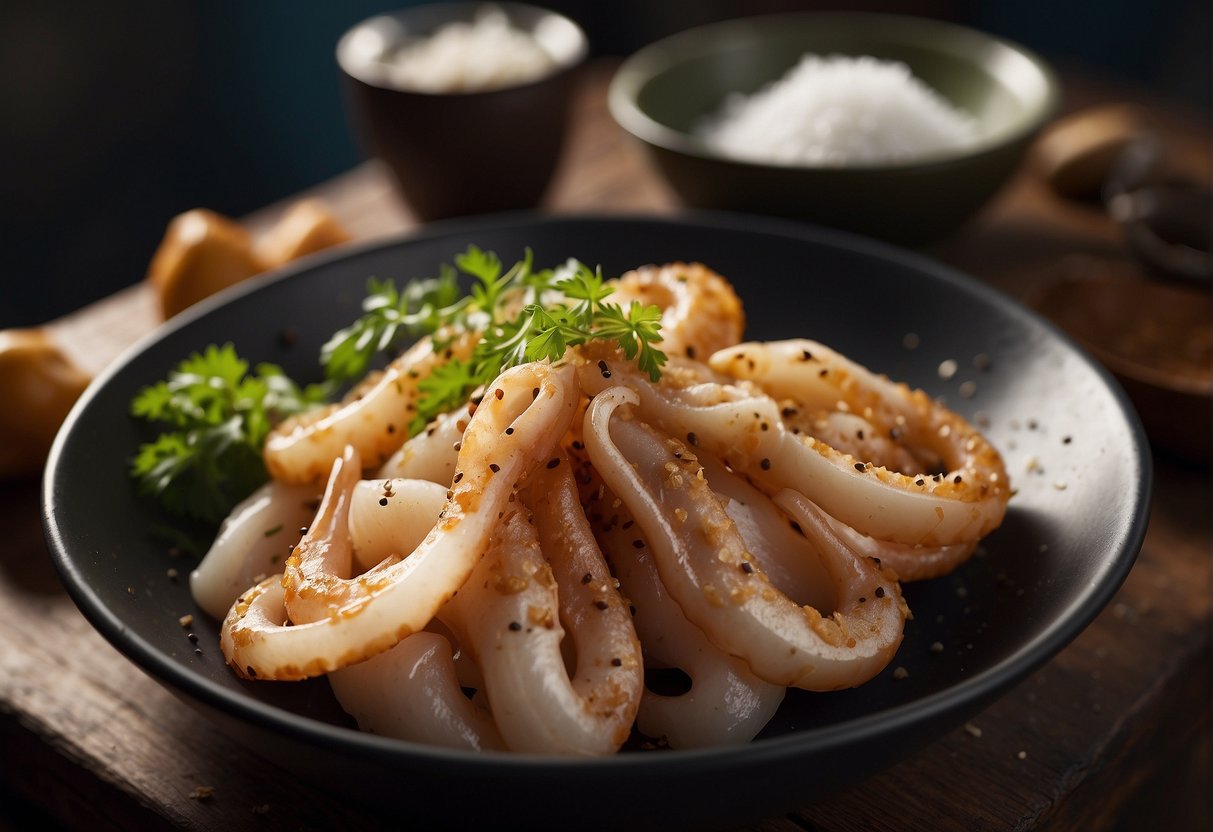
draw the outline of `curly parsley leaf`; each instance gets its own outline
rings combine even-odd
[[[321,361],[328,379],[338,381],[348,381],[365,375],[375,357],[392,351],[407,339],[435,332],[461,305],[461,293],[454,270],[447,265],[436,278],[410,282],[401,293],[393,281],[371,278],[368,282],[367,294],[362,303],[363,315],[352,324],[333,334],[321,349]]]
[[[633,301],[626,311],[618,305],[604,302],[614,291],[600,272],[571,259],[562,269],[533,272],[529,256],[502,276],[498,259],[477,250],[471,251],[471,261],[456,259],[462,270],[474,272],[482,288],[473,287],[471,308],[482,309],[489,321],[470,359],[450,361],[418,384],[422,393],[410,431],[415,434],[437,416],[461,405],[474,390],[491,382],[501,371],[526,362],[561,359],[568,348],[596,340],[613,341],[656,382],[668,357],[654,345],[660,342],[660,309]],[[471,322],[454,318],[447,324],[471,329]],[[496,306],[481,306],[496,297]],[[520,309],[512,317],[505,309]]]
[[[165,379],[140,391],[130,404],[132,415],[169,428],[151,442],[141,445],[130,466],[142,492],[155,498],[172,514],[217,524],[235,504],[267,479],[261,452],[267,433],[282,419],[325,402],[330,392],[330,385],[310,385],[301,389],[274,364],[259,364],[250,374],[248,362],[239,357],[231,344],[212,345],[182,361]]]

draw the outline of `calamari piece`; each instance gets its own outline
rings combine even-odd
[[[798,601],[819,608],[834,608],[832,585],[825,576],[819,557],[798,523],[792,521],[773,503],[771,498],[731,471],[709,454],[700,452],[698,456],[713,491],[722,498],[729,498],[724,504],[727,512],[737,525],[748,548],[776,586]],[[879,559],[883,566],[895,572],[899,582],[923,580],[946,574],[965,561],[976,548],[976,542],[934,547],[893,543],[872,538],[827,515],[827,520],[835,533],[846,541],[849,547],[861,556]]]
[[[578,399],[571,368],[537,363],[513,368],[497,378],[474,413],[464,438],[455,475],[439,519],[416,550],[402,561],[387,562],[354,578],[347,578],[352,556],[348,525],[348,503],[360,470],[358,455],[351,447],[335,465],[318,516],[288,561],[283,579],[284,602],[292,617],[290,626],[261,615],[257,601],[265,592],[262,584],[236,601],[221,630],[221,647],[229,663],[241,677],[285,680],[306,678],[353,664],[384,651],[423,627],[466,580],[486,548],[492,531],[506,512],[515,485],[537,462],[549,460],[552,448],[567,430]]]
[[[806,604],[819,609],[835,609],[837,601],[833,583],[823,565],[816,549],[793,520],[773,503],[771,498],[731,471],[708,453],[696,453],[697,459],[712,491],[720,500],[727,514],[737,526],[746,547],[763,571],[778,589],[801,604]]]
[[[1002,456],[974,426],[923,392],[880,376],[822,344],[804,338],[776,342],[739,344],[711,356],[709,363],[717,371],[755,383],[775,398],[793,398],[811,409],[820,408],[859,415],[879,433],[909,449],[919,459],[936,459],[946,472],[927,475],[920,470],[899,472],[807,439],[804,443],[845,470],[848,465],[860,473],[898,490],[945,498],[949,504],[961,504],[981,519],[979,531],[936,543],[972,542],[1000,525],[1011,492]],[[814,495],[803,492],[833,515],[839,516]],[[924,540],[897,540],[904,543],[928,543]],[[847,523],[866,532],[861,525]],[[867,532],[881,539],[885,535]],[[854,467],[864,462],[863,470]]]
[[[339,703],[357,722],[361,730],[378,735],[438,746],[476,751],[506,749],[491,714],[465,696],[456,675],[450,642],[441,635],[423,631],[409,636],[392,648],[367,660],[329,674],[328,678]]]
[[[942,546],[928,546],[901,544],[878,540],[863,534],[832,517],[825,516],[834,533],[846,541],[849,547],[866,557],[878,559],[884,567],[896,573],[900,583],[904,583],[935,578],[948,574],[967,560],[977,548],[978,541]]]
[[[484,676],[485,690],[499,729],[511,750],[569,755],[601,755],[615,752],[629,736],[643,689],[641,650],[627,605],[618,593],[580,506],[567,459],[556,453],[554,468],[538,468],[528,486],[526,501],[535,523],[529,522],[522,507],[505,521],[480,565],[443,613],[443,620],[459,634],[462,645],[472,652]],[[566,626],[575,649],[575,670],[568,671],[562,649]]]
[[[446,501],[447,486],[421,479],[377,479],[359,481],[354,487],[350,502],[347,521],[352,546],[353,568],[356,573],[365,572],[389,558],[401,559],[416,549],[436,523]]]
[[[836,590],[837,608],[828,618],[811,606],[800,607],[775,587],[747,549],[739,531],[709,487],[698,462],[685,442],[662,435],[625,413],[614,419],[610,417],[623,404],[635,404],[639,398],[633,390],[619,386],[598,394],[587,411],[583,440],[593,465],[608,487],[622,499],[646,534],[662,583],[690,620],[719,648],[746,661],[755,674],[769,682],[820,691],[853,687],[875,676],[888,664],[901,640],[906,611],[897,583],[869,561],[837,548],[819,552]]]
[[[588,507],[596,518],[595,531],[624,593],[634,609],[633,621],[641,640],[646,666],[651,669],[678,669],[690,677],[690,689],[677,695],[661,694],[646,688],[642,696],[636,722],[640,732],[655,738],[664,737],[671,748],[684,749],[747,743],[767,724],[784,698],[786,687],[766,682],[754,675],[746,663],[717,649],[696,625],[692,624],[663,587],[652,559],[651,549],[629,513],[611,492],[606,491]]]
[[[661,349],[668,355],[703,360],[714,352],[739,342],[744,331],[745,321],[741,301],[727,280],[701,264],[674,263],[662,266],[648,266],[631,271],[621,276],[615,284],[615,291],[609,302],[622,304],[625,309],[633,300],[645,305],[654,304],[662,310],[661,327]]]
[[[289,486],[271,480],[236,506],[222,524],[210,549],[190,575],[190,591],[197,605],[217,620],[222,620],[243,591],[268,575],[279,574],[289,553],[289,545],[298,539],[301,527],[307,526],[314,516],[320,491],[314,486]]]
[[[377,476],[381,478],[402,478],[427,480],[446,486],[450,484],[454,474],[462,438],[470,419],[466,411],[462,409],[440,416],[422,432],[411,438],[378,470]]]
[[[404,443],[419,395],[418,381],[431,373],[435,367],[451,358],[467,358],[478,340],[476,335],[466,334],[455,338],[445,350],[435,350],[431,338],[424,338],[389,364],[385,370],[372,373],[347,394],[342,402],[296,415],[284,421],[269,434],[264,449],[264,460],[272,478],[292,484],[319,482],[327,475],[335,459],[339,458],[347,445],[353,446],[368,468],[382,465]]]
[[[625,384],[639,395],[638,411],[647,422],[682,437],[694,437],[694,442],[769,491],[789,488],[799,491],[834,517],[861,532],[880,540],[931,547],[976,541],[1002,523],[1010,491],[998,453],[976,435],[961,442],[963,472],[940,477],[904,475],[860,461],[811,437],[794,434],[784,426],[778,403],[743,381],[740,385],[704,383],[678,389],[653,384],[613,350],[600,350],[593,345],[581,353],[586,362],[578,371],[583,391],[592,395],[614,384]]]
[[[940,460],[933,456],[929,459],[921,459],[891,437],[858,414],[835,410],[811,412],[789,399],[780,400],[780,411],[785,427],[794,433],[811,436],[837,450],[874,465],[905,473],[914,473],[938,467]]]

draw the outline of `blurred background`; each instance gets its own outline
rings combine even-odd
[[[4,241],[0,281],[0,327],[36,325],[140,280],[171,216],[202,205],[235,217],[350,169],[363,159],[347,126],[332,52],[342,31],[370,14],[411,4],[406,0],[347,0],[341,3],[217,0],[202,2],[7,0],[0,7],[0,166],[0,239]],[[791,0],[538,0],[582,23],[597,56],[622,56],[657,38],[694,25],[744,15],[795,9],[844,8],[909,13],[961,22],[1013,39],[1041,53],[1060,69],[1114,77],[1152,90],[1158,97],[1206,113],[1210,112],[1210,5],[1208,0],[1074,0],[1065,3],[932,0],[832,4]]]

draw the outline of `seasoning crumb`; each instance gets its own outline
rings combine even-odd
[[[964,586],[956,586],[955,593],[956,597],[962,599],[967,597],[967,588]]]
[[[173,568],[169,568],[166,572],[168,579],[175,582],[179,578],[179,573],[177,569]]]
[[[255,815],[265,815],[269,813],[270,809],[270,804],[264,803],[252,807],[252,813]]]
[[[974,397],[977,387],[975,382],[971,381],[964,381],[959,387],[959,393],[962,398],[966,399],[970,399]]]
[[[909,674],[905,667],[901,666],[895,668],[892,674],[892,678],[896,681],[901,681],[908,678]]]
[[[1022,760],[1026,759],[1027,755],[1026,751],[1021,750],[1017,754],[1017,759]]]
[[[178,620],[179,625],[183,628],[187,629],[192,626],[194,620],[192,614],[188,614],[181,616]]]
[[[946,380],[951,379],[956,373],[958,369],[958,363],[952,359],[947,359],[940,363],[938,367],[938,374],[941,379]]]
[[[210,800],[214,795],[214,787],[210,786],[198,786],[190,793],[189,798],[193,800]]]
[[[931,644],[929,648],[932,653],[942,653],[944,649],[943,643],[936,641]]]
[[[1048,551],[1049,547],[1047,543],[1042,543],[1039,547],[1039,552],[1044,553]]]
[[[911,333],[904,334],[902,341],[903,347],[908,350],[914,350],[918,348],[920,344],[920,337],[915,333]]]
[[[982,730],[972,722],[966,722],[963,727],[964,731],[975,738],[982,738]]]
[[[992,361],[989,355],[984,353],[978,353],[973,357],[972,362],[973,367],[978,370],[983,371],[989,370],[992,364]]]
[[[1067,489],[1067,483],[1059,480],[1054,482],[1054,487],[1056,490],[1063,491]]]

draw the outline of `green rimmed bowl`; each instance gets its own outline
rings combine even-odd
[[[1060,100],[1056,80],[1045,62],[1022,47],[969,28],[923,18],[863,13],[819,13],[811,12],[744,18],[685,31],[646,47],[623,62],[610,85],[609,104],[614,119],[647,147],[656,168],[689,207],[751,212],[795,218],[851,230],[903,244],[921,244],[944,237],[975,215],[1017,169],[1031,140],[1054,113]],[[966,149],[903,163],[834,167],[752,162],[727,156],[694,132],[704,118],[718,111],[729,94],[751,94],[785,74],[806,53],[864,55],[906,63],[914,75],[975,119],[979,137]]]

